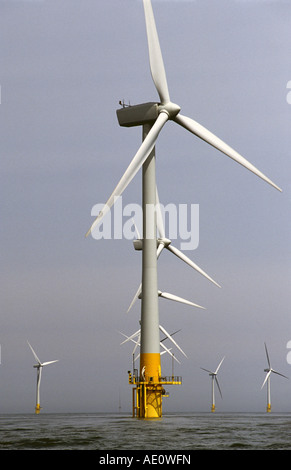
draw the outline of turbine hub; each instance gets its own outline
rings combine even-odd
[[[170,245],[171,244],[171,240],[166,238],[158,238],[158,243],[160,243],[164,245],[166,247]]]
[[[159,105],[158,108],[159,113],[164,112],[167,114],[168,114],[169,118],[172,119],[179,113],[181,109],[180,106],[174,103],[170,102],[167,102],[169,103]]]

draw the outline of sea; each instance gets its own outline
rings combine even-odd
[[[291,413],[183,413],[170,413],[157,420],[139,420],[126,413],[102,413],[50,414],[46,413],[34,414],[0,414],[0,450],[51,451],[96,451],[96,464],[120,464],[129,468],[125,460],[116,461],[117,457],[134,456],[138,463],[151,464],[174,463],[181,464],[184,455],[184,464],[187,465],[187,456],[191,456],[196,451],[216,451],[291,450]],[[144,461],[145,456],[154,456],[155,462]],[[162,460],[171,456],[172,462]]]

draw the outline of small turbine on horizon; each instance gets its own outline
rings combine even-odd
[[[215,410],[215,390],[214,383],[215,381],[222,399],[222,394],[217,378],[218,371],[225,357],[223,357],[223,358],[216,369],[215,372],[213,372],[207,369],[205,369],[201,367],[201,369],[207,372],[208,372],[211,377],[212,381],[212,404],[211,411],[214,412]]]
[[[286,376],[274,370],[271,366],[268,352],[267,347],[265,342],[265,348],[267,360],[269,368],[268,369],[264,369],[264,372],[267,372],[266,376],[262,385],[261,389],[263,388],[266,382],[267,382],[267,406],[266,411],[269,412],[271,411],[271,403],[270,384],[270,377],[272,372],[285,378],[288,379]]]
[[[32,347],[28,341],[27,341],[30,348],[37,362],[37,364],[33,366],[33,367],[37,369],[37,378],[36,397],[36,402],[35,413],[38,414],[40,413],[40,408],[41,410],[40,403],[40,386],[42,370],[43,366],[58,362],[58,360],[57,360],[46,362],[41,363],[41,362]]]

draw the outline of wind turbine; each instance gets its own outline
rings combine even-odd
[[[157,240],[157,260],[164,249],[165,248],[187,264],[217,286],[222,287],[214,280],[203,270],[187,256],[177,248],[172,245],[172,241],[165,236],[165,231],[161,209],[157,189],[156,190],[156,205],[157,227],[159,237]],[[205,309],[199,305],[184,299],[175,295],[164,292],[158,291],[158,296],[171,300],[179,302],[196,307]],[[138,229],[134,223],[136,232],[138,238],[133,242],[135,250],[142,250],[143,242],[139,234]],[[137,298],[141,298],[142,292],[142,285],[141,283],[127,311],[127,314],[134,304]]]
[[[57,360],[46,362],[41,363],[41,362],[32,347],[28,341],[28,344],[37,362],[37,364],[33,366],[33,367],[37,369],[37,378],[36,397],[36,402],[35,413],[38,414],[40,413],[40,408],[41,410],[40,403],[40,386],[42,370],[43,366],[58,362],[58,360]]]
[[[264,369],[264,372],[267,372],[266,376],[262,385],[261,389],[263,388],[266,382],[267,382],[267,406],[266,411],[269,412],[271,411],[271,403],[270,384],[270,380],[271,374],[272,372],[285,378],[288,379],[286,376],[274,370],[271,366],[268,352],[267,347],[265,342],[265,348],[267,359],[268,365],[268,369]]]
[[[249,170],[261,178],[280,191],[283,191],[266,176],[237,152],[208,130],[197,122],[190,118],[182,115],[180,112],[180,106],[172,102],[170,99],[164,65],[154,18],[151,2],[151,0],[143,0],[146,24],[148,42],[150,66],[153,81],[160,98],[160,103],[147,103],[140,105],[124,107],[118,113],[120,124],[127,127],[142,125],[147,122],[153,122],[151,128],[140,147],[113,192],[88,231],[87,236],[101,220],[110,209],[117,199],[123,192],[134,177],[153,150],[159,134],[162,129],[168,120],[172,120]]]
[[[151,385],[141,391],[141,401],[143,405],[140,409],[140,418],[147,418],[162,417],[162,396],[160,384],[161,377],[159,327],[157,268],[157,261],[156,218],[147,215],[147,207],[154,207],[156,202],[155,145],[160,132],[166,123],[171,120],[206,142],[258,176],[280,191],[282,190],[266,176],[237,152],[196,121],[181,114],[179,106],[171,101],[167,83],[166,75],[153,12],[150,0],[143,0],[148,43],[150,67],[153,80],[161,102],[145,103],[134,106],[123,107],[117,111],[119,124],[126,127],[143,126],[143,142],[103,208],[87,232],[87,237],[101,221],[138,172],[142,168],[143,241],[142,258],[142,289],[141,322],[141,347],[140,370],[146,370],[147,377],[156,377],[155,388]]]
[[[215,410],[215,388],[214,383],[215,381],[222,399],[222,395],[221,391],[217,378],[218,371],[225,357],[223,357],[223,358],[216,369],[215,372],[213,372],[207,369],[205,369],[201,367],[201,369],[207,372],[208,372],[211,377],[212,381],[212,404],[211,411],[214,412]]]
[[[166,237],[164,224],[162,212],[157,189],[156,187],[156,208],[155,206],[157,221],[157,229],[158,233],[157,246],[157,257],[158,259],[164,248],[166,248],[170,252],[183,261],[214,284],[219,287],[222,287],[214,280],[203,270],[187,256],[177,248],[173,246],[172,241]],[[142,250],[143,241],[140,236],[138,229],[135,223],[134,224],[137,235],[137,239],[133,241],[133,243],[135,250]]]

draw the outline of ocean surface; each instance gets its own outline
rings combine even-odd
[[[0,415],[0,450],[97,450],[101,451],[120,450],[124,451],[131,450],[183,451],[200,450],[291,450],[291,413],[272,414],[260,413],[180,413],[166,414],[159,420],[138,420],[125,413],[57,414],[6,414]]]

